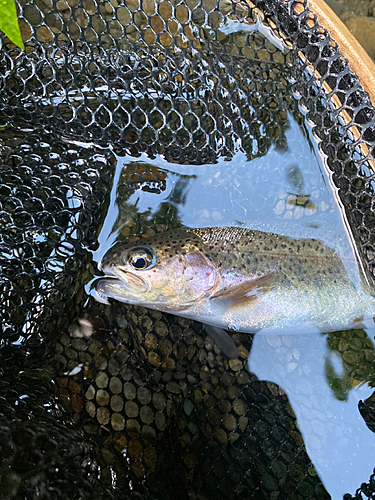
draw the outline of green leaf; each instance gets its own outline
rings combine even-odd
[[[0,0],[0,28],[11,41],[20,48],[24,49],[24,45],[22,39],[19,26],[18,24],[16,8],[14,0]]]

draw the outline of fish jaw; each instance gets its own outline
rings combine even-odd
[[[148,307],[159,308],[158,302],[153,297],[153,302],[149,303],[145,298],[151,290],[151,285],[145,278],[138,274],[137,275],[127,270],[122,266],[115,266],[107,264],[101,266],[101,270],[105,273],[105,277],[99,280],[96,287],[98,294],[107,298],[112,298],[129,304],[140,305]],[[151,305],[155,302],[155,307]]]
[[[167,303],[162,300],[158,301],[154,299],[143,299],[138,295],[131,294],[127,285],[120,279],[114,276],[106,276],[99,280],[96,285],[96,293],[104,299],[109,298],[128,304],[141,306],[152,309],[185,317],[199,321],[203,317],[200,309],[197,315],[193,313],[189,312],[191,308],[196,309],[196,303],[188,304],[182,304],[171,302]]]
[[[108,275],[98,281],[96,288],[98,295],[104,298],[111,298],[127,304],[137,305],[167,312],[169,310],[163,302],[158,302],[154,299],[152,300],[142,299],[142,293],[138,293],[134,292],[129,284],[129,281],[124,281],[124,279],[114,276],[108,276]],[[178,310],[176,306],[170,309],[173,310],[171,311]],[[126,273],[127,280],[130,273]],[[138,276],[134,276],[129,279],[136,278]]]
[[[126,297],[127,299],[126,291],[127,293],[127,288],[125,284],[121,280],[114,277],[106,277],[99,280],[96,286],[96,291],[98,295],[104,298],[115,298],[123,302],[127,302]]]

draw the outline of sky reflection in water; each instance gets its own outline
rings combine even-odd
[[[373,389],[365,385],[350,391],[347,401],[338,401],[327,383],[324,372],[324,364],[327,354],[326,335],[291,335],[287,337],[255,335],[249,361],[250,370],[260,379],[272,381],[279,385],[287,394],[292,407],[296,415],[299,429],[303,437],[307,451],[324,485],[334,500],[341,499],[346,492],[353,493],[362,483],[367,481],[373,470],[375,462],[375,435],[367,427],[358,410],[358,401],[372,395]]]

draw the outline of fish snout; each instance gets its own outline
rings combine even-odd
[[[118,250],[114,251],[112,250],[108,250],[104,255],[98,265],[98,269],[103,272],[107,274],[113,275],[114,273],[112,270],[112,268],[123,265],[122,252]]]
[[[115,268],[116,268],[115,264],[109,262],[108,259],[103,258],[99,263],[98,265],[98,269],[105,274],[110,276],[114,276],[116,275]]]

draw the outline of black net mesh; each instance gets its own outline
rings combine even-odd
[[[25,45],[23,53],[4,38],[1,52],[0,213],[0,307],[1,315],[0,480],[2,498],[143,498],[184,499],[273,498],[278,499],[329,498],[308,456],[286,393],[275,384],[258,380],[247,368],[252,335],[234,334],[240,358],[228,361],[197,322],[114,302],[107,307],[88,296],[84,288],[97,271],[92,259],[113,186],[117,155],[162,157],[174,164],[203,165],[231,158],[240,150],[249,159],[260,157],[273,145],[284,148],[288,112],[300,122],[308,121],[332,174],[369,281],[375,276],[373,243],[374,223],[373,191],[374,107],[327,32],[319,27],[306,2],[280,1],[239,2],[205,0],[167,1],[24,0],[18,2],[20,25]],[[151,192],[165,190],[165,175],[161,169],[133,160],[123,168],[117,194],[126,200],[138,188]],[[177,213],[163,205],[154,217],[128,212],[116,222],[124,237],[157,233],[178,225]],[[265,29],[283,39],[287,49],[280,47],[254,28],[260,15]],[[182,196],[183,180],[174,196]]]

